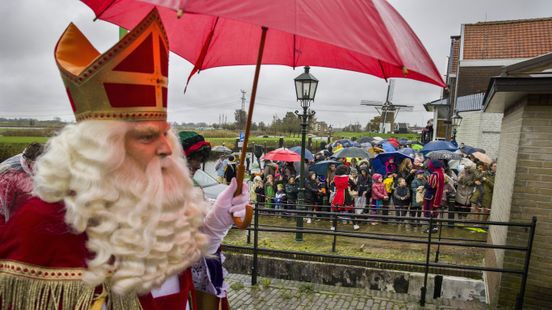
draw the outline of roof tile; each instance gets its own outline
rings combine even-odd
[[[464,25],[464,42],[463,59],[493,59],[516,58],[529,58],[544,54],[552,51],[552,18],[541,18],[539,19],[515,20],[506,21],[482,22]]]

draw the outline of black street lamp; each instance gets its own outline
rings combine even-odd
[[[460,116],[458,111],[456,111],[454,115],[451,119],[452,124],[453,128],[453,136],[456,136],[457,130],[458,126],[459,128],[461,124],[463,119],[462,116]]]
[[[305,143],[309,118],[313,116],[316,112],[309,109],[311,102],[314,101],[315,96],[318,84],[318,80],[314,76],[309,73],[310,67],[305,65],[304,70],[306,71],[294,79],[297,99],[303,109],[302,114],[296,109],[295,114],[302,120],[301,125],[301,151],[300,174],[297,205],[297,210],[305,210],[304,202],[305,192],[304,186],[305,174]],[[303,228],[303,218],[301,214],[297,214],[296,219],[296,225],[298,230]],[[296,234],[296,241],[303,241],[303,233],[298,231]]]

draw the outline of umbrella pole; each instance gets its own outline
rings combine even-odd
[[[245,170],[245,161],[249,136],[250,136],[250,130],[256,95],[258,82],[263,55],[266,36],[268,28],[266,27],[262,27],[262,31],[255,72],[247,117],[245,128],[245,134],[242,148],[240,156],[238,169],[236,177],[237,183],[237,189],[234,195],[236,196],[241,195]],[[245,229],[250,225],[252,217],[252,209],[249,204],[246,209],[246,215],[243,221],[238,217],[234,217],[234,222],[237,227],[241,229]]]

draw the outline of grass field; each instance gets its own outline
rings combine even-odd
[[[397,139],[402,138],[406,138],[410,140],[418,140],[420,135],[416,134],[394,134],[390,133],[382,134],[384,133],[364,132],[334,132],[332,135],[332,140],[336,140],[342,138],[350,139],[353,137],[359,138],[364,137],[373,137],[377,136],[383,138],[396,137]]]
[[[33,137],[21,136],[23,137],[17,136],[0,136],[0,144],[24,143],[28,144],[34,142],[45,143],[48,139],[48,137]]]
[[[427,245],[383,240],[374,240],[369,237],[354,238],[350,237],[337,237],[337,252],[331,252],[333,238],[331,235],[305,234],[302,242],[295,242],[295,233],[259,232],[259,247],[281,250],[297,251],[322,254],[331,254],[347,256],[421,262],[425,261]],[[484,255],[483,249],[454,246],[440,246],[439,262],[450,264],[457,264],[473,266],[481,266]],[[362,223],[359,232],[381,236],[390,235],[399,235],[403,238],[420,238],[425,241],[428,235],[422,232],[427,227],[412,227],[408,225],[390,224],[368,225]],[[442,237],[462,238],[481,241],[486,240],[486,233],[473,233],[464,229],[443,227]],[[261,215],[260,220],[260,225],[279,226],[294,228],[296,224],[294,219],[277,218],[273,216]],[[252,246],[247,244],[246,232],[234,229],[224,238],[224,243],[229,245]],[[329,220],[322,219],[311,224],[304,224],[304,228],[329,230],[330,226]],[[338,231],[353,232],[352,225],[345,225],[338,223]],[[432,254],[437,250],[437,246],[432,246]]]

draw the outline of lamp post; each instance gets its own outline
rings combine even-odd
[[[456,137],[457,129],[461,124],[463,119],[459,114],[459,113],[457,110],[454,115],[451,119],[452,124],[453,128],[453,136]]]
[[[296,109],[295,113],[301,120],[301,151],[300,174],[298,194],[297,207],[298,210],[305,210],[304,203],[304,197],[305,188],[304,190],[305,170],[305,143],[309,118],[313,116],[316,112],[309,109],[311,103],[315,98],[318,82],[318,81],[314,76],[309,73],[310,67],[305,65],[304,70],[306,71],[294,79],[297,99],[303,109],[302,114]],[[303,216],[297,213],[296,220],[296,226],[298,230],[302,229],[303,225]],[[297,231],[296,234],[296,241],[303,241],[303,232]]]

